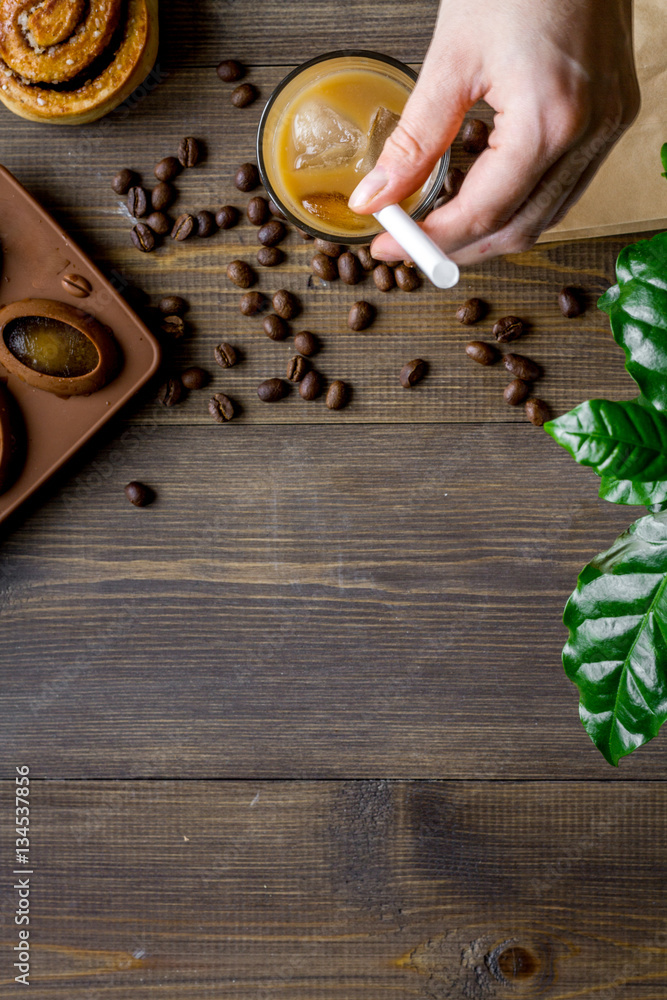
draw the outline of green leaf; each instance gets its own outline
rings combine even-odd
[[[657,509],[663,509],[667,504],[667,481],[646,482],[618,479],[612,476],[602,476],[598,497],[613,503],[625,505],[641,505]]]
[[[563,650],[563,662],[567,676],[579,687],[581,720],[588,734],[610,764],[617,765],[620,759],[653,738],[667,719],[667,514],[642,517],[617,539],[610,549],[596,557],[580,574],[577,587],[566,605],[563,621],[569,630],[569,639]]]
[[[661,159],[663,167],[664,172],[662,174],[663,177],[667,178],[667,143],[664,143],[661,149]]]
[[[618,479],[636,480],[648,482],[667,478],[667,417],[653,408],[647,408],[632,402],[614,402],[606,400],[591,400],[583,403],[568,413],[544,425],[544,429],[581,464],[592,467],[598,475],[613,476]]]
[[[616,266],[618,284],[610,288],[598,301],[598,307],[609,315],[613,336],[626,354],[626,368],[648,400],[659,409],[667,409],[667,232],[663,232],[648,240],[643,240],[624,248],[619,255]]]

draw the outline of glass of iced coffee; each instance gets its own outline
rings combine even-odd
[[[381,229],[374,217],[356,214],[348,208],[348,198],[363,176],[372,169],[389,135],[395,126],[416,80],[416,73],[403,63],[382,54],[349,50],[323,55],[299,66],[285,78],[273,93],[262,115],[258,135],[258,162],[263,182],[271,198],[293,224],[313,236],[348,244],[368,243]],[[415,220],[421,217],[431,208],[441,189],[449,158],[448,152],[441,159],[425,184],[401,204]]]

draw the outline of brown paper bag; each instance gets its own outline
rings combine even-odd
[[[667,3],[663,0],[635,0],[634,12],[635,56],[642,97],[641,111],[634,124],[618,142],[579,201],[558,225],[542,234],[539,243],[667,228],[667,180],[661,176],[660,149],[667,140]]]

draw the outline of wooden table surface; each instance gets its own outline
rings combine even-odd
[[[353,385],[352,403],[339,413],[293,395],[273,407],[259,403],[254,390],[261,379],[281,374],[291,351],[238,312],[239,291],[224,276],[228,261],[256,255],[256,230],[247,225],[140,256],[129,243],[130,220],[109,179],[126,165],[150,178],[153,165],[189,133],[206,141],[206,161],[179,179],[178,211],[247,203],[232,183],[236,166],[252,159],[262,103],[289,68],[319,52],[361,43],[417,65],[424,57],[436,13],[436,0],[203,2],[163,4],[158,84],[97,124],[73,129],[39,127],[0,110],[2,161],[122,288],[188,297],[191,332],[167,359],[165,373],[200,363],[239,404],[240,416],[227,426],[210,422],[207,390],[168,410],[155,401],[155,385],[5,528],[2,544],[1,758],[3,883],[12,876],[14,767],[31,767],[33,852],[32,981],[35,996],[78,1000],[226,998],[276,1000],[534,997],[663,1000],[667,993],[665,736],[611,770],[591,744],[578,721],[576,692],[561,670],[562,608],[581,567],[642,512],[597,500],[597,480],[502,401],[503,372],[472,365],[463,352],[470,335],[453,317],[462,299],[479,294],[491,307],[480,334],[510,311],[531,323],[522,349],[546,369],[540,393],[557,414],[590,397],[630,398],[634,390],[595,298],[611,283],[617,252],[633,237],[551,245],[465,272],[456,292],[379,293],[370,280],[355,288],[310,279],[311,246],[291,231],[284,267],[261,272],[259,289],[290,288],[304,304],[296,327],[314,329],[324,341],[317,368]],[[228,56],[245,62],[262,98],[245,110],[234,109],[214,67]],[[2,996],[13,996],[14,898],[4,892]],[[589,309],[575,322],[560,316],[556,294],[563,283],[586,288]],[[378,305],[378,321],[363,335],[346,330],[346,311],[361,296]],[[417,355],[429,360],[428,379],[408,393],[396,381],[402,363]],[[138,511],[126,502],[122,486],[133,478],[150,483],[158,494],[154,506]],[[212,347],[224,338],[242,347],[243,364],[227,373],[213,364]]]

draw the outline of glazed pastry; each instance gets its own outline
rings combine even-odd
[[[157,0],[0,0],[0,100],[19,116],[35,121],[59,124],[83,124],[101,117],[123,102],[146,77],[152,68],[157,54],[158,36]]]

